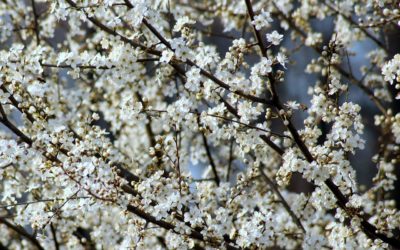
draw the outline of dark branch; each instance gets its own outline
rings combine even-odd
[[[40,250],[44,250],[44,249],[40,244],[38,240],[32,235],[27,232],[21,227],[13,224],[4,218],[0,217],[0,223],[1,223],[5,225],[12,230],[21,236],[25,238],[35,246],[36,246],[36,248]]]

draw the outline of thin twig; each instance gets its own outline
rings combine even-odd
[[[231,171],[233,159],[233,152],[234,140],[232,139],[231,138],[230,143],[229,153],[228,166],[226,176],[226,181],[228,182],[230,178]]]
[[[52,199],[45,199],[33,201],[25,202],[21,202],[16,204],[12,204],[8,205],[0,206],[0,209],[13,207],[18,206],[29,205],[38,203],[43,202],[50,202],[59,201],[63,201],[66,199],[60,198],[56,198]],[[71,199],[88,199],[92,197],[87,196],[83,196],[81,197],[75,197]]]
[[[40,63],[42,67],[57,68],[71,68],[90,69],[102,69],[104,70],[116,68],[117,66],[114,65],[110,66],[105,66],[87,65],[83,65],[79,64],[74,66],[66,64],[60,64],[60,65],[48,63]],[[152,62],[157,61],[160,59],[158,58],[141,58],[134,61],[137,62]]]
[[[207,156],[213,172],[215,181],[218,187],[220,184],[220,178],[219,178],[216,166],[212,156],[211,151],[209,147],[207,139],[204,133],[205,132],[201,132],[201,134],[203,142],[204,147],[206,151]]]
[[[34,24],[35,28],[34,28],[36,36],[36,41],[39,46],[40,42],[40,31],[38,21],[39,16],[38,15],[36,7],[35,0],[31,0],[31,3],[33,12],[34,20]]]
[[[256,37],[258,45],[261,51],[261,53],[264,57],[268,58],[267,54],[267,50],[264,44],[262,39],[262,35],[260,33],[256,28],[254,24],[252,24],[254,33]],[[250,0],[245,0],[246,5],[248,14],[250,18],[251,22],[255,21],[254,20],[255,14],[253,10],[252,5]]]

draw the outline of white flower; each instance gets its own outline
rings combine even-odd
[[[272,72],[272,62],[271,60],[264,57],[263,57],[259,63],[253,66],[252,71],[252,75],[256,75],[267,76],[268,73]]]
[[[73,56],[73,53],[71,52],[60,52],[58,55],[57,62],[57,66],[58,66],[62,63],[63,63],[69,59]]]
[[[46,91],[50,90],[48,84],[44,83],[41,83],[37,81],[36,80],[33,84],[29,85],[28,85],[27,89],[31,95],[35,96],[42,97],[45,95]]]
[[[327,242],[326,237],[316,230],[309,230],[311,231],[307,231],[302,247],[304,249],[322,249],[324,245],[327,245]]]
[[[393,125],[392,123],[391,130],[395,138],[396,143],[399,144],[400,144],[400,113],[399,113],[395,115]]]
[[[185,17],[180,17],[177,21],[173,29],[174,32],[177,32],[181,31],[184,26],[188,24],[195,24],[195,21],[191,19],[187,16],[183,16]]]
[[[340,91],[346,91],[347,89],[347,85],[342,85],[337,77],[332,77],[332,78],[329,84],[329,90],[328,94],[331,95],[332,95]]]
[[[186,45],[185,39],[181,37],[179,38],[175,38],[171,40],[170,44],[175,53],[175,56],[183,61],[186,61],[190,56],[190,51],[189,49]]]
[[[66,3],[59,1],[57,2],[53,2],[51,5],[50,12],[54,14],[57,20],[60,20],[65,21],[69,13],[69,7]]]
[[[143,18],[147,16],[149,10],[144,1],[136,1],[133,8],[127,12],[125,17],[128,22],[132,24],[133,27],[139,27],[142,22]]]
[[[392,59],[385,64],[382,68],[382,73],[384,76],[384,80],[390,82],[390,84],[393,84],[393,82],[395,79],[400,77],[400,54],[396,54],[393,59]]]
[[[242,101],[244,102],[240,102],[238,106],[238,113],[241,117],[240,121],[245,123],[249,123],[251,119],[252,120],[257,118],[256,117],[262,112],[257,107],[253,107],[252,103],[247,101]]]
[[[320,33],[309,33],[305,41],[305,45],[308,46],[312,46],[310,47],[320,44],[322,41],[322,34]]]
[[[174,54],[173,52],[167,49],[165,49],[164,51],[163,49],[162,55],[163,56],[161,56],[159,61],[162,63],[166,63],[168,64],[171,60],[173,58]]]
[[[254,21],[253,19],[252,23],[258,31],[264,27],[268,27],[270,26],[269,22],[270,24],[273,20],[271,17],[270,13],[263,10],[262,10],[260,14],[255,16],[254,17]]]
[[[294,109],[295,110],[299,109],[300,105],[300,104],[295,101],[287,101],[285,105],[287,107],[290,109]]]
[[[276,57],[277,61],[286,69],[286,63],[288,60],[285,54],[284,54],[280,52],[279,52]]]
[[[283,35],[280,34],[276,31],[271,32],[273,33],[269,33],[266,35],[268,42],[272,43],[274,45],[279,45],[283,38]]]
[[[187,80],[185,84],[185,87],[191,91],[196,92],[197,92],[200,90],[200,86],[201,78],[200,69],[196,68],[197,67],[192,67],[186,74]]]

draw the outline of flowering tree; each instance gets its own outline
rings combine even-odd
[[[400,159],[400,115],[396,98],[400,80],[400,55],[390,55],[386,39],[391,29],[395,29],[400,18],[399,5],[393,0],[300,1],[278,0],[214,0],[204,1],[170,0],[1,0],[0,121],[3,125],[0,134],[0,249],[7,249],[239,249],[263,249],[277,247],[288,249],[365,249],[400,248],[400,215],[393,197],[396,178],[396,165]],[[297,63],[292,58],[298,50],[307,47],[315,52],[304,74],[312,74],[317,80],[308,84],[310,100],[306,105],[285,97],[283,88],[299,84],[284,78]],[[349,161],[352,155],[359,155],[367,144],[363,135],[364,126],[374,126],[380,134],[367,143],[380,146],[371,160],[378,170],[371,186],[363,189],[357,182],[357,161]],[[365,40],[373,44],[361,66],[361,77],[354,73],[350,61],[352,44]],[[368,114],[376,124],[366,124],[360,112],[363,107],[352,99],[351,92],[360,90],[377,108]],[[333,24],[333,31],[325,35],[314,26],[316,20],[320,22],[328,20]],[[309,183],[312,191],[306,192],[293,182]],[[200,178],[193,166],[206,166]],[[223,38],[223,46],[214,43]]]

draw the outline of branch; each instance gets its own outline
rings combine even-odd
[[[207,156],[213,172],[215,181],[218,187],[220,184],[220,179],[217,172],[216,166],[214,161],[208,144],[207,139],[204,133],[205,132],[201,132],[203,143],[204,146],[206,151]]]
[[[11,123],[5,115],[4,109],[3,108],[1,104],[0,105],[0,112],[2,115],[1,119],[0,117],[0,122],[2,123],[8,128],[23,141],[29,145],[32,145],[33,141],[18,129],[15,125]]]
[[[229,153],[228,166],[226,176],[226,181],[228,182],[230,178],[230,174],[232,166],[233,158],[234,142],[233,138],[232,140],[231,138],[230,143]]]
[[[91,239],[89,230],[81,227],[79,226],[72,234],[78,238],[80,243],[83,245],[85,250],[96,250],[95,244],[94,243]],[[86,241],[82,241],[83,237]]]
[[[226,121],[239,124],[251,129],[253,129],[264,132],[267,134],[269,134],[280,137],[285,138],[292,139],[292,138],[286,135],[281,134],[255,126],[248,124],[235,120],[231,119],[227,117],[213,114],[204,114],[207,116],[218,118]],[[155,112],[164,113],[168,112],[165,110],[161,110],[150,109],[146,110],[142,110],[145,112]],[[201,116],[201,113],[199,113],[194,111],[190,111],[188,112],[196,115]],[[264,135],[260,135],[260,138],[264,140],[262,137],[266,137],[268,140],[268,137]],[[240,115],[236,118],[240,119]],[[282,153],[283,155],[283,150]]]
[[[52,234],[55,247],[56,250],[59,250],[60,248],[57,238],[56,234],[56,230],[54,226],[53,227],[53,223],[51,223],[50,226]]]
[[[216,77],[211,73],[205,70],[189,59],[187,59],[186,62],[187,65],[200,69],[200,73],[211,80],[218,85],[223,88],[240,96],[255,102],[260,103],[269,104],[271,103],[263,98],[261,98],[244,93],[242,91],[238,90],[233,90],[235,91],[230,90],[230,86]],[[174,51],[172,48],[170,43],[156,30],[154,26],[153,26],[148,22],[146,18],[143,18],[143,23],[160,41],[168,48],[172,51]]]
[[[383,234],[379,233],[377,228],[368,222],[366,216],[355,214],[348,209],[346,205],[348,202],[348,198],[341,192],[339,188],[331,179],[326,179],[325,183],[334,195],[336,197],[338,206],[342,208],[350,217],[356,216],[361,218],[361,227],[365,234],[369,237],[373,239],[378,238],[396,248],[400,248],[400,241],[392,237],[389,237]],[[315,161],[312,155],[298,133],[297,129],[294,126],[290,119],[286,119],[287,123],[284,123],[291,134],[294,140],[304,156],[309,163]],[[269,77],[271,83],[271,89],[273,100],[272,98],[273,105],[277,110],[283,122],[285,118],[280,115],[279,110],[283,110],[283,106],[280,101],[278,96],[274,85],[272,81],[274,79]],[[252,6],[250,0],[245,0],[250,13],[252,13]],[[257,33],[259,31],[254,31]],[[259,45],[262,46],[262,44]]]
[[[257,40],[257,42],[263,56],[267,58],[268,58],[267,54],[267,50],[262,40],[262,37],[260,33],[256,28],[254,24],[252,24],[253,30]],[[253,10],[252,5],[250,0],[245,0],[246,5],[248,14],[250,16],[251,22],[255,20],[254,19],[255,14]]]
[[[175,226],[162,220],[158,220],[153,216],[141,210],[134,206],[130,205],[128,205],[127,210],[135,214],[145,220],[161,227],[165,229],[173,232],[177,234],[179,234],[179,233],[175,231]],[[189,234],[187,235],[191,238],[196,239],[202,241],[208,242],[213,244],[217,243],[218,244],[217,242],[211,241],[211,239],[205,239],[203,235],[199,232],[195,230],[191,230]],[[226,246],[227,249],[233,249],[231,250],[239,249],[228,244]],[[223,239],[227,242],[231,242],[228,235]]]
[[[40,40],[40,36],[39,32],[40,33],[38,21],[39,15],[38,15],[35,3],[35,0],[31,0],[31,3],[33,12],[34,20],[34,24],[35,28],[34,28],[36,36],[36,41],[39,46]]]
[[[117,67],[113,65],[109,67],[108,66],[104,66],[86,65],[79,64],[75,66],[75,67],[83,69],[104,69],[104,70],[116,68]],[[43,67],[56,68],[75,68],[71,65],[65,64],[56,65],[58,64],[45,63],[41,63],[39,64]],[[137,59],[136,62],[150,62],[157,61],[160,59],[158,58],[140,58],[142,59]]]
[[[66,199],[60,198],[55,198],[53,199],[46,199],[38,200],[34,201],[22,202],[15,204],[0,206],[0,209],[13,207],[20,206],[28,205],[43,202],[47,202],[62,201]],[[87,199],[91,197],[86,196],[82,196],[80,197],[74,197],[69,199]]]
[[[127,210],[134,213],[138,216],[148,221],[167,229],[175,228],[175,226],[169,222],[157,219],[151,215],[133,206],[128,205]],[[32,146],[33,141],[11,123],[7,118],[4,110],[0,109],[0,113],[2,114],[0,121],[1,122],[8,127],[19,137],[25,142]],[[201,236],[202,241],[206,241],[211,243],[215,245],[219,245],[222,243],[217,240],[210,241],[209,238],[205,239],[201,233],[202,228],[197,229],[190,229],[191,234],[187,235],[185,232],[183,235],[188,236],[194,239],[200,239],[199,237]],[[55,156],[42,155],[47,159],[60,165],[65,174],[71,179],[79,185],[81,184],[68,174],[65,170],[62,165],[62,161]],[[139,181],[139,177],[134,175],[120,165],[118,174],[120,177],[122,173],[123,176],[127,175],[135,181]],[[223,241],[227,244],[227,249],[235,249],[237,248],[228,244],[235,244],[235,242],[230,239],[228,235],[224,235]],[[85,189],[90,195],[99,200],[102,200],[106,202],[113,202],[113,201],[101,197],[95,194],[89,190]],[[128,186],[123,186],[122,189],[129,194],[132,190],[135,195],[136,191]],[[9,99],[14,105],[18,107],[18,102],[10,95]],[[67,150],[63,149],[60,149],[60,152],[67,156],[69,155]],[[0,87],[4,92],[9,93],[4,84]],[[19,109],[21,113],[27,114],[26,113]],[[173,231],[178,234],[183,234],[179,232]]]
[[[261,167],[261,165],[259,168],[261,175],[265,181],[279,198],[280,199],[282,204],[291,217],[295,224],[305,233],[306,231],[299,218],[298,218],[290,207],[289,205],[280,192],[278,188],[274,182],[266,175]]]
[[[349,80],[353,84],[359,88],[374,102],[377,107],[382,113],[386,115],[386,110],[381,100],[377,97],[374,94],[369,88],[362,83],[363,79],[359,80],[358,80],[351,74],[342,68],[340,65],[334,64],[333,67],[342,75]],[[304,39],[307,38],[307,34],[302,30],[288,17],[282,12],[279,9],[275,4],[276,3],[272,2],[275,6],[281,17],[288,23],[290,27],[304,38]],[[320,48],[316,46],[312,46],[312,47],[318,54],[322,55],[323,50]]]
[[[38,240],[32,235],[25,231],[22,227],[14,225],[4,218],[0,217],[0,223],[1,223],[5,225],[18,234],[25,238],[29,241],[34,245],[35,245],[37,249],[41,250],[45,250],[44,249],[40,244]]]
[[[363,33],[365,35],[372,40],[375,44],[381,48],[387,53],[388,53],[388,50],[384,43],[383,43],[378,39],[367,31],[366,28],[361,26],[356,21],[355,22],[351,16],[348,16],[341,12],[329,3],[324,1],[322,1],[322,4],[326,5],[328,8],[340,15],[350,23],[360,29]]]
[[[146,114],[146,118],[148,121],[145,125],[146,132],[149,139],[150,145],[151,147],[155,148],[157,143],[155,136],[155,134],[152,128],[152,119],[150,115]],[[145,109],[146,105],[141,94],[137,91],[134,94]],[[156,155],[157,160],[156,164],[159,165],[162,163],[162,154],[159,152],[161,151],[156,150]]]

